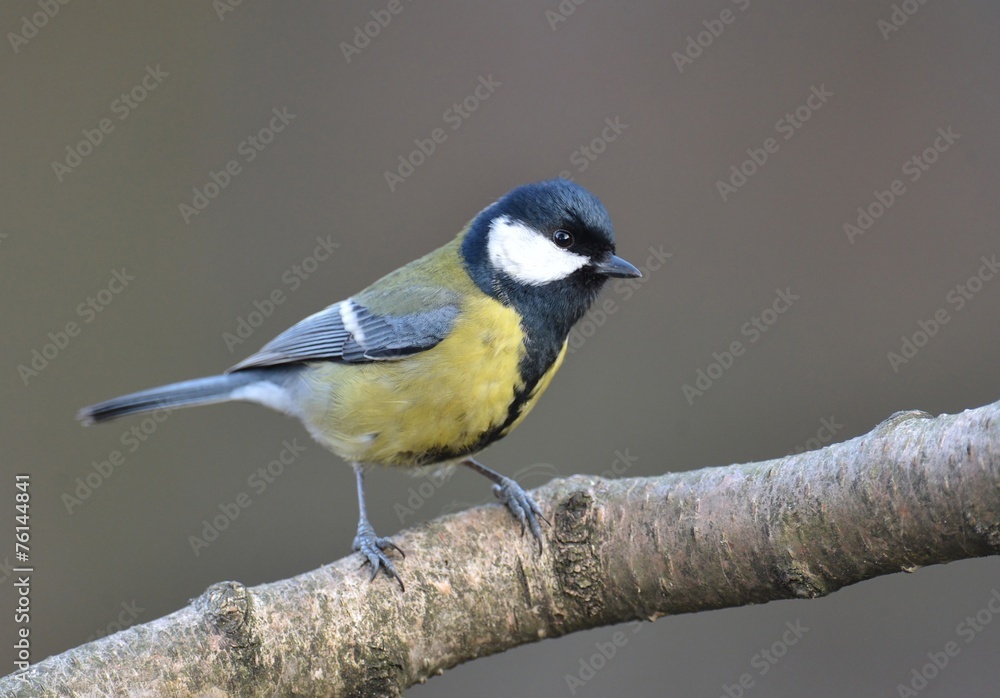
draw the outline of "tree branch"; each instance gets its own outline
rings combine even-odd
[[[814,598],[875,576],[1000,552],[1000,403],[934,419],[922,412],[896,413],[867,435],[824,449],[769,461],[644,478],[613,480],[580,476],[551,482],[534,493],[548,520],[546,552],[539,556],[530,537],[518,539],[507,511],[493,504],[432,521],[393,537],[409,555],[398,564],[408,591],[380,578],[370,584],[355,555],[294,578],[248,589],[235,581],[215,584],[189,606],[167,616],[49,658],[23,672],[0,679],[0,694],[21,696],[114,694],[187,696],[392,695],[460,663],[526,643],[606,624],[790,598]]]

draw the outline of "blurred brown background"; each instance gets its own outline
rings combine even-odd
[[[531,418],[483,460],[535,487],[556,474],[601,473],[628,449],[630,477],[776,457],[805,446],[832,422],[837,441],[866,432],[897,409],[955,412],[999,398],[1000,278],[967,283],[1000,248],[998,229],[1000,9],[996,3],[839,2],[519,3],[402,2],[340,3],[70,3],[42,23],[38,3],[17,0],[0,9],[3,115],[0,238],[3,418],[0,429],[0,674],[13,670],[13,474],[31,473],[34,660],[65,650],[119,622],[145,622],[175,610],[218,580],[264,583],[314,568],[348,553],[357,518],[350,469],[310,441],[299,424],[258,407],[236,404],[174,413],[162,423],[133,419],[84,430],[72,418],[80,406],[141,388],[222,371],[292,323],[446,241],[476,212],[514,185],[567,172],[602,198],[616,223],[620,254],[650,271],[639,288],[608,287],[615,312],[594,322]],[[984,609],[1000,583],[1000,560],[986,558],[870,581],[818,601],[782,602],[644,623],[593,675],[583,667],[616,629],[599,629],[473,662],[411,691],[414,696],[487,695],[588,695],[726,696],[745,672],[753,678],[744,696],[889,696],[952,639],[962,651],[919,692],[921,696],[989,695],[996,689],[1000,620],[964,639],[960,623]],[[428,480],[380,470],[369,478],[375,528],[384,533],[490,497],[486,481],[462,471],[418,501],[409,493]],[[242,491],[253,503],[196,557],[188,539]],[[737,339],[747,348],[704,394],[689,400],[681,390]],[[843,228],[897,178],[906,189],[853,243]],[[384,176],[437,127],[448,137],[392,191]],[[943,307],[949,321],[897,371],[887,359]],[[307,450],[260,492],[247,482],[294,438]],[[776,151],[724,201],[717,186],[770,138]],[[180,212],[232,159],[240,169],[189,223]],[[223,338],[277,290],[282,300],[232,352]],[[799,297],[755,342],[751,321],[769,307],[780,288]],[[22,369],[73,321],[79,330],[33,376]],[[294,117],[260,151],[243,142],[270,124],[274,108]],[[759,653],[781,641],[788,621],[809,629],[773,663]],[[452,106],[473,94],[481,78],[495,86],[464,116]],[[125,460],[106,479],[95,474],[116,449]],[[122,268],[133,278],[119,293],[101,292]],[[339,245],[327,259],[313,258],[317,235]],[[68,501],[88,475],[99,487],[75,505]],[[647,262],[651,248],[672,255],[655,271]],[[99,144],[72,159],[85,130]],[[904,163],[934,146],[933,164]],[[950,145],[938,128],[960,134]]]

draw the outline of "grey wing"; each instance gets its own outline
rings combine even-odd
[[[351,299],[333,305],[304,319],[271,341],[256,353],[231,368],[229,372],[254,367],[323,360],[357,363],[397,359],[434,347],[447,335],[458,313],[457,305],[445,305],[422,312],[401,316],[378,315]]]

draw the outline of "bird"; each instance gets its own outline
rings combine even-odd
[[[640,278],[640,270],[617,255],[610,213],[597,197],[576,182],[556,178],[518,186],[479,212],[450,242],[379,279],[364,290],[303,319],[222,374],[144,390],[83,408],[76,417],[86,426],[137,413],[230,401],[254,402],[299,419],[315,440],[351,465],[355,473],[360,515],[353,548],[371,568],[372,582],[380,571],[406,589],[390,553],[406,554],[389,538],[377,536],[369,520],[365,503],[364,472],[372,465],[407,468],[464,465],[492,480],[494,494],[532,535],[543,552],[540,519],[547,522],[534,499],[514,480],[480,463],[473,456],[517,427],[534,406],[563,362],[572,326],[583,317],[609,278]]]

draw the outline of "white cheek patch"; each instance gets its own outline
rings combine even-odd
[[[488,253],[494,268],[502,271],[519,283],[538,286],[565,278],[588,263],[588,258],[560,248],[538,232],[506,216],[501,216],[491,221],[488,245]]]

